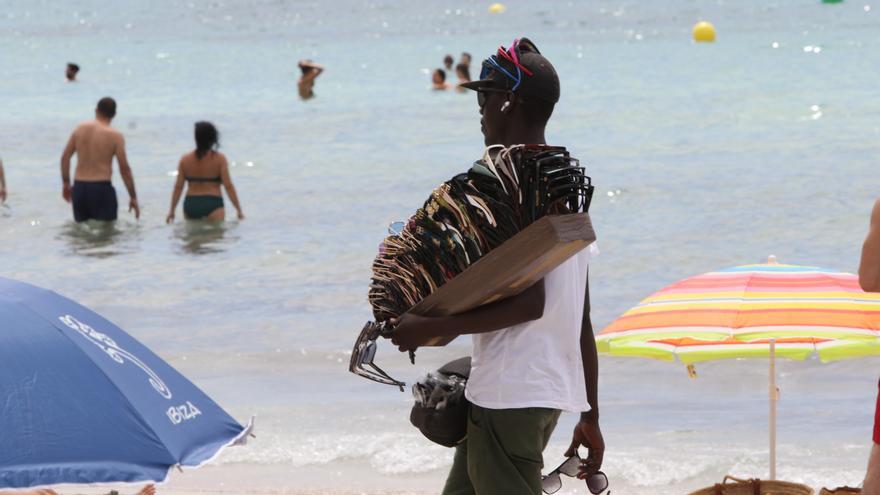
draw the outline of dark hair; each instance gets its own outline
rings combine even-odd
[[[219,134],[216,128],[212,123],[205,121],[196,122],[195,125],[196,156],[200,159],[204,157],[208,152],[214,150],[219,147]]]
[[[448,66],[452,66],[454,60],[451,54],[447,54],[443,59],[444,65]]]
[[[117,105],[115,101],[112,97],[102,97],[98,102],[96,109],[99,114],[109,119],[115,118],[116,113],[116,107]]]
[[[461,56],[462,58],[462,60],[466,57],[468,60],[469,63],[472,59],[472,57],[470,53],[468,52],[462,52]]]
[[[458,63],[455,68],[456,74],[462,79],[469,81],[471,80],[469,68],[468,64],[462,63]]]
[[[446,73],[443,69],[437,68],[434,73],[437,74],[439,74],[441,81],[441,82],[445,82],[446,78]]]
[[[81,69],[80,68],[77,64],[73,63],[68,63],[67,65],[67,69],[77,72]]]

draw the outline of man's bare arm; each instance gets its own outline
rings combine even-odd
[[[391,336],[392,342],[400,347],[401,351],[413,350],[435,337],[453,337],[458,335],[486,333],[542,318],[545,302],[544,284],[543,279],[518,295],[493,303],[485,305],[464,313],[442,317],[423,317],[407,312],[397,320],[394,332]]]
[[[77,131],[75,130],[71,135],[66,145],[61,157],[60,163],[62,183],[62,195],[65,201],[71,202],[70,162],[73,155],[76,151],[76,135]]]
[[[868,292],[880,292],[880,199],[874,205],[871,217],[869,232],[864,242],[862,250],[859,271],[859,282],[862,289]]]
[[[124,138],[120,133],[116,148],[116,156],[122,179],[130,197],[129,206],[129,211],[133,210],[136,218],[139,218],[139,208],[132,170],[128,162],[125,147],[125,142]]]
[[[591,307],[588,274],[585,285],[584,305],[582,319],[580,342],[583,369],[587,401],[591,409],[582,413],[579,421],[575,426],[571,443],[565,455],[572,456],[576,454],[579,447],[583,446],[588,449],[588,456],[580,467],[579,478],[586,478],[600,469],[603,461],[605,446],[599,424],[598,381],[598,357],[591,319]]]
[[[60,163],[61,165],[61,176],[63,184],[70,184],[70,162],[73,155],[76,151],[76,130],[71,135],[62,154]]]
[[[125,186],[131,199],[137,199],[132,171],[129,163],[127,159],[127,155],[125,147],[125,142],[124,137],[119,135],[116,150],[116,156],[121,175]]]
[[[591,408],[589,412],[582,413],[582,418],[587,418],[598,420],[599,416],[598,389],[598,360],[596,344],[590,314],[591,309],[589,287],[589,278],[587,277],[585,292],[585,299],[583,312],[580,343],[586,389],[587,400]]]

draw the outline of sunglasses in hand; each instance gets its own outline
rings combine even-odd
[[[351,357],[349,370],[353,373],[373,381],[385,384],[399,387],[400,391],[403,392],[405,383],[394,379],[381,369],[373,362],[375,357],[377,344],[376,340],[391,330],[383,323],[368,322],[363,328],[354,346]]]
[[[579,468],[583,461],[576,452],[575,455],[567,459],[555,469],[548,474],[542,477],[542,491],[548,495],[555,493],[560,489],[562,485],[560,473],[570,477],[576,477],[579,473]],[[591,494],[597,495],[608,489],[609,485],[608,478],[603,472],[597,471],[586,480],[587,486]]]

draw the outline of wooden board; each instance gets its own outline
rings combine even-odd
[[[544,217],[535,222],[489,253],[413,307],[410,311],[421,316],[446,316],[461,313],[520,293],[542,278],[548,273],[593,242],[596,238],[588,213],[579,213]],[[443,337],[434,339],[425,345],[431,346],[443,346],[455,337]]]

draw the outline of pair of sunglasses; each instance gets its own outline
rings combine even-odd
[[[542,491],[549,495],[555,493],[561,488],[562,484],[560,477],[560,473],[570,477],[576,477],[579,472],[579,468],[583,461],[576,452],[574,456],[570,457],[549,474],[542,477]],[[602,471],[598,471],[586,480],[587,487],[591,494],[597,495],[608,489],[609,484],[607,476]]]
[[[486,104],[488,98],[487,93],[493,92],[500,93],[506,93],[511,94],[514,92],[506,89],[490,88],[480,88],[475,91],[477,94],[477,98],[478,104],[480,109],[484,108]]]
[[[357,375],[379,383],[396,386],[403,392],[406,383],[394,379],[380,368],[373,361],[375,357],[377,345],[376,341],[379,337],[388,333],[389,331],[384,323],[367,322],[363,328],[357,339],[352,352],[349,369],[351,372]]]

